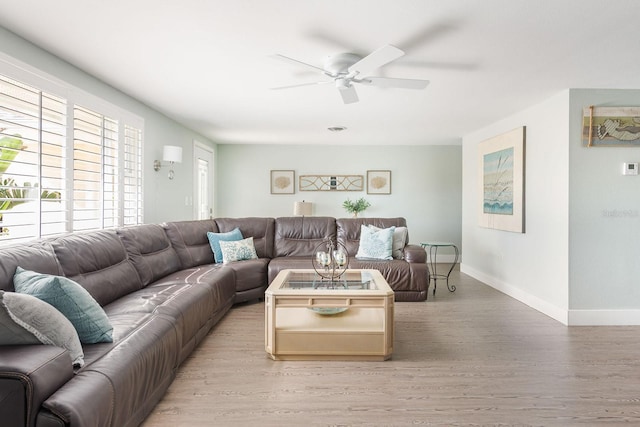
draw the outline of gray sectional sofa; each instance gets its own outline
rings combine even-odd
[[[385,261],[366,261],[354,259],[361,224],[371,224],[378,227],[407,226],[403,218],[336,219],[328,217],[295,217],[291,218],[222,218],[198,221],[183,221],[73,234],[0,248],[0,291],[13,292],[13,277],[17,267],[52,275],[65,276],[80,284],[104,310],[113,328],[113,343],[83,344],[85,367],[73,369],[68,350],[52,345],[0,345],[0,423],[4,426],[107,426],[122,427],[139,425],[165,393],[181,364],[234,304],[264,297],[265,289],[278,272],[287,268],[311,268],[311,258],[317,245],[326,238],[337,240],[349,250],[351,268],[374,268],[381,271],[395,292],[397,301],[421,301],[427,298],[429,277],[424,250],[419,246],[405,245],[403,258]],[[253,237],[258,259],[216,265],[206,232],[227,232],[238,226],[244,237]]]

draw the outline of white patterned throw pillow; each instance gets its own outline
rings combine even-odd
[[[371,259],[392,260],[392,246],[395,227],[376,230],[365,225],[361,225],[361,229],[359,247],[356,256],[357,259]]]
[[[395,228],[393,235],[392,250],[392,257],[395,259],[404,259],[403,250],[406,244],[407,237],[408,231],[407,227],[400,226]],[[373,225],[368,225],[368,227],[374,230],[379,230],[381,229]]]
[[[237,261],[253,259],[257,259],[258,258],[253,241],[253,236],[245,239],[237,241],[219,241],[222,254],[223,263],[227,263]]]

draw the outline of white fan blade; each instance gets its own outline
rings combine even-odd
[[[276,54],[275,53],[274,58],[281,59],[288,61],[311,68],[324,74],[328,73],[322,68],[300,61],[296,59],[292,58],[280,54]]]
[[[348,68],[349,74],[354,76],[358,75],[363,76],[367,75],[372,71],[404,55],[403,51],[396,47],[391,45],[385,45],[360,60]]]
[[[276,87],[271,88],[271,90],[277,90],[294,88],[299,87],[309,86],[333,83],[332,81],[321,81],[323,82],[318,82],[306,83],[291,85]]]
[[[354,86],[350,86],[346,88],[339,89],[342,99],[345,105],[346,104],[355,103],[359,101],[359,99]]]
[[[368,77],[357,82],[364,84],[385,88],[394,88],[417,89],[422,89],[426,88],[429,83],[429,80],[411,79],[394,78],[376,77]]]

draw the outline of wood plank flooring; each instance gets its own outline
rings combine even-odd
[[[244,304],[234,307],[183,365],[168,392],[143,425],[147,427],[204,426],[396,426],[424,425],[443,426],[469,425],[570,426],[640,425],[640,327],[567,327],[513,299],[455,270],[451,277],[458,290],[451,294],[440,281],[436,296],[423,303],[396,303],[394,352],[391,360],[384,362],[326,362],[272,361],[264,352],[264,306],[262,302]]]

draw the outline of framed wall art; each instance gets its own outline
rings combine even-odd
[[[521,233],[525,232],[524,197],[525,162],[525,127],[520,127],[513,130],[481,142],[478,147],[479,173],[479,225],[488,228]]]
[[[364,177],[361,175],[299,175],[299,191],[362,191]]]
[[[583,142],[585,146],[592,147],[598,146],[607,147],[640,146],[640,107],[600,107],[590,106],[583,109]]]
[[[391,194],[391,170],[367,170],[367,194]]]
[[[295,172],[292,170],[271,170],[271,182],[270,186],[271,190],[271,194],[294,194],[295,176]]]

